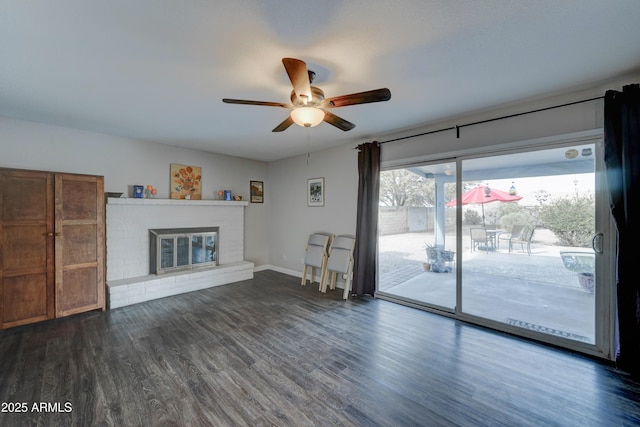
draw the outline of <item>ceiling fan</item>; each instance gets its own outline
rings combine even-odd
[[[226,103],[277,107],[286,108],[291,110],[290,116],[272,130],[272,132],[280,132],[285,130],[294,123],[304,127],[313,127],[324,121],[344,131],[348,131],[354,128],[355,124],[347,121],[326,110],[327,109],[367,103],[386,101],[390,99],[391,95],[389,89],[385,88],[334,97],[325,99],[324,93],[320,88],[311,85],[315,76],[315,72],[308,70],[305,62],[294,58],[283,58],[282,62],[293,87],[290,98],[291,103],[267,102],[224,98],[222,101]]]

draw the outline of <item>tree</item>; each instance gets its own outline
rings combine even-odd
[[[432,179],[428,179],[405,169],[397,169],[395,170],[385,171],[380,174],[380,202],[386,206],[429,206],[434,204],[434,183]]]
[[[431,177],[426,177],[413,172],[407,169],[396,169],[394,170],[383,171],[380,175],[380,190],[379,195],[380,203],[385,206],[412,206],[416,207],[435,206],[435,179]],[[444,183],[444,203],[453,200],[456,196],[456,186],[455,181],[449,181]]]
[[[544,190],[538,190],[535,194],[534,198],[535,197],[539,204],[539,205],[543,206],[551,197],[551,195],[548,191]]]
[[[576,193],[576,195],[571,197],[564,197],[553,199],[547,204],[541,205],[539,215],[545,227],[551,230],[558,238],[561,245],[580,247],[586,247],[590,246],[592,237],[595,232],[595,200],[593,195],[589,194],[582,196]]]

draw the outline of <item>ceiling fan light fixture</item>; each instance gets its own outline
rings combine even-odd
[[[281,132],[287,129],[295,123],[302,127],[315,127],[323,121],[343,131],[349,131],[356,125],[326,110],[332,108],[386,101],[392,97],[389,89],[385,88],[337,96],[327,99],[322,89],[312,85],[315,73],[307,68],[306,64],[301,60],[293,58],[282,58],[283,64],[292,86],[290,97],[291,104],[226,98],[221,99],[225,103],[287,108],[291,110],[290,115],[272,130],[272,132]]]
[[[304,127],[313,127],[318,125],[324,120],[325,116],[325,112],[320,109],[312,107],[300,107],[292,110],[290,114],[292,120],[298,125]]]

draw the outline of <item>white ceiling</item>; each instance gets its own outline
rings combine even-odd
[[[261,160],[270,161],[305,153],[309,142],[312,151],[351,142],[356,143],[445,118],[557,92],[568,91],[640,69],[640,2],[636,0],[342,0],[108,0],[0,0],[0,115]],[[223,104],[222,97],[288,103],[291,86],[280,60],[284,57],[301,58],[317,75],[314,82],[329,97],[385,87],[392,91],[391,101],[338,108],[330,111],[357,125],[347,133],[325,123],[309,130],[294,125],[281,134],[270,131],[289,114],[282,108]]]

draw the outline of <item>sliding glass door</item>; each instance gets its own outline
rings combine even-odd
[[[456,304],[456,219],[455,208],[449,208],[444,205],[456,195],[456,163],[452,161],[429,164],[417,165],[381,172],[380,189],[379,228],[379,274],[378,291],[389,297],[453,312]]]
[[[491,156],[462,160],[462,218],[463,242],[461,276],[462,312],[525,330],[592,344],[596,342],[596,254],[593,248],[593,240],[596,235],[596,194],[595,143]],[[479,192],[478,197],[466,199],[465,194]]]
[[[611,319],[610,219],[601,170],[602,141],[594,139],[577,142],[472,156],[384,171],[381,176],[379,223],[379,271],[378,296],[502,330],[593,354],[610,353]]]

